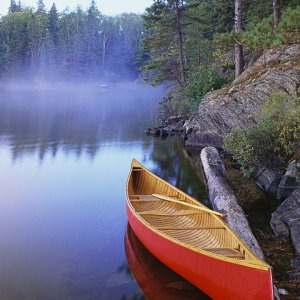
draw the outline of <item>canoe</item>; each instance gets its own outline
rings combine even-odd
[[[134,232],[143,245],[157,258],[171,269],[193,284],[207,295],[214,299],[273,299],[273,288],[271,267],[253,254],[245,244],[229,227],[222,219],[222,215],[211,210],[204,205],[149,171],[138,162],[133,159],[126,185],[126,211],[129,223]]]
[[[126,257],[131,272],[147,300],[167,299],[178,300],[188,300],[192,299],[197,300],[209,300],[210,298],[204,294],[198,289],[169,268],[163,264],[146,249],[136,236],[129,224],[128,224],[126,228],[124,240]]]

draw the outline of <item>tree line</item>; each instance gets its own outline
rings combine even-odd
[[[92,0],[90,5],[85,11],[79,7],[74,11],[65,10],[59,13],[54,3],[48,12],[42,0],[38,0],[36,9],[25,7],[11,0],[8,13],[0,18],[0,74],[2,78],[15,76],[26,77],[34,76],[59,79],[103,78],[113,80],[136,77],[141,69],[146,80],[151,80],[154,84],[169,80],[175,80],[181,88],[179,110],[194,110],[206,93],[231,81],[245,69],[249,55],[260,49],[276,47],[285,44],[299,41],[299,31],[300,7],[297,0],[155,0],[142,16],[134,14],[123,14],[113,17],[103,15]]]
[[[54,2],[49,12],[46,10],[43,0],[38,0],[36,9],[22,6],[20,2],[18,4],[12,0],[7,15],[1,17],[0,22],[0,77],[25,77],[36,76],[57,79],[103,78],[113,80],[117,80],[121,78],[131,78],[136,76],[138,72],[140,52],[140,42],[144,32],[143,22],[140,15],[128,13],[112,17],[103,15],[97,7],[94,0],[92,0],[88,9],[84,10],[79,7],[74,11],[65,10],[59,13]]]

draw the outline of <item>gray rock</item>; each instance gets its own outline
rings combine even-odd
[[[278,50],[268,50],[248,69],[241,74],[230,86],[207,94],[203,99],[196,113],[185,122],[184,127],[186,135],[186,145],[193,146],[201,146],[212,145],[219,146],[225,136],[234,128],[246,128],[258,122],[258,114],[260,106],[264,103],[265,99],[274,92],[279,91],[296,96],[300,85],[300,67],[299,63],[300,57],[300,44],[297,44],[284,47]]]
[[[291,195],[295,189],[300,188],[300,161],[294,160],[289,164],[286,172],[282,178],[279,184],[276,197],[283,200]]]
[[[291,196],[284,200],[282,204],[272,214],[271,222],[270,223],[275,235],[281,238],[286,239],[291,238],[293,244],[295,249],[296,255],[300,255],[300,188],[294,191]]]
[[[263,169],[255,172],[253,176],[254,179],[256,184],[263,190],[264,190],[267,195],[271,197],[276,197],[276,196],[278,189],[279,184],[281,180],[282,176],[278,171],[274,170],[267,169]]]
[[[282,288],[280,288],[279,290],[278,288],[278,293],[281,295],[288,295],[288,291]]]

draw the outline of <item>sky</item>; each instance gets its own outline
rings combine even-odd
[[[114,15],[126,12],[143,13],[146,7],[149,7],[153,2],[153,0],[95,0],[97,6],[102,13],[106,15]],[[63,11],[67,6],[71,10],[75,9],[79,5],[84,9],[88,7],[91,1],[92,0],[44,0],[44,4],[49,11],[54,1],[59,12]],[[0,15],[5,15],[7,12],[10,4],[10,0],[0,0]],[[21,0],[22,5],[27,6],[31,6],[36,7],[37,0]],[[18,0],[15,1],[18,3]]]

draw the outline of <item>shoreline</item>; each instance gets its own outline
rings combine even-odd
[[[245,213],[250,224],[250,228],[262,249],[267,262],[273,267],[273,277],[274,283],[279,290],[281,299],[295,299],[299,296],[300,282],[300,265],[292,266],[292,262],[296,260],[295,250],[290,240],[283,240],[275,236],[270,224],[272,214],[280,204],[280,201],[273,196],[269,195],[255,182],[253,178],[245,178],[242,174],[237,165],[230,155],[225,155],[221,154],[223,163],[225,164],[226,172],[230,185],[237,197],[241,206]],[[203,145],[194,146],[186,145],[186,133],[184,128],[184,124],[187,119],[181,116],[178,116],[165,109],[161,114],[161,126],[154,128],[148,128],[146,134],[163,139],[176,135],[180,137],[183,142],[183,149],[189,148],[194,149],[198,152],[198,157]],[[191,157],[191,163],[193,163],[193,157]],[[163,103],[167,100],[165,96]]]

